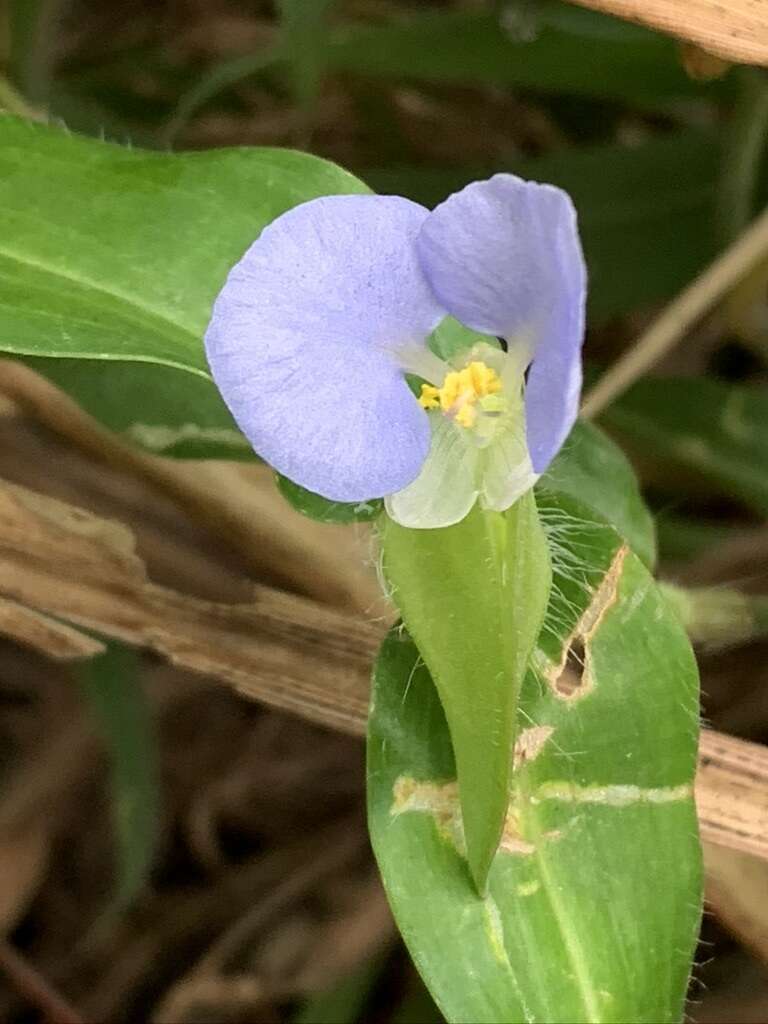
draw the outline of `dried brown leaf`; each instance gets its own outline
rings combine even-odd
[[[704,847],[707,902],[718,918],[740,941],[764,962],[768,962],[768,863],[752,855],[706,843]]]
[[[57,660],[77,660],[91,657],[103,651],[105,646],[97,640],[67,625],[13,601],[0,598],[0,634],[4,634],[19,643]]]
[[[690,0],[571,0],[579,4],[639,23],[694,43],[708,51],[730,61],[752,64],[768,64],[768,0]]]

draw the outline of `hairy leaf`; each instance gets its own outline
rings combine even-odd
[[[209,377],[201,341],[214,299],[228,271],[268,222],[297,203],[328,193],[365,191],[365,185],[336,166],[303,153],[272,149],[238,149],[176,155],[131,150],[0,115],[0,351],[23,356],[91,360],[83,370],[37,362],[107,424],[141,442],[143,437],[153,438],[148,447],[159,451],[164,427],[169,450],[182,441],[196,440],[198,455],[209,436],[214,454],[238,448],[231,420]],[[163,375],[151,380],[158,366]]]
[[[447,1020],[539,1024],[680,1022],[700,914],[700,859],[693,793],[698,717],[696,668],[687,638],[645,569],[614,532],[570,499],[538,497],[553,556],[552,595],[534,661],[522,688],[515,762],[500,851],[493,862],[484,899],[470,885],[453,750],[437,690],[408,635],[395,630],[384,644],[376,669],[369,737],[369,820],[373,844],[395,916],[417,966]],[[467,715],[479,708],[467,697]]]
[[[538,485],[539,489],[570,496],[597,513],[623,537],[642,561],[652,569],[656,556],[655,526],[651,515],[642,499],[633,469],[620,448],[595,426],[585,421],[578,421],[558,454]]]

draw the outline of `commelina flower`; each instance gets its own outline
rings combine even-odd
[[[241,430],[261,457],[293,482],[334,501],[359,502],[383,496],[391,518],[408,527],[443,527],[460,521],[478,500],[485,509],[505,510],[533,484],[560,448],[575,419],[580,391],[586,276],[572,202],[561,189],[502,174],[468,186],[432,210],[395,196],[346,195],[317,198],[291,209],[268,226],[232,270],[215,303],[204,343],[213,377]],[[478,335],[448,362],[429,349],[430,334],[449,315]]]

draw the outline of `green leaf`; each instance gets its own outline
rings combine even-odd
[[[385,25],[345,25],[330,37],[326,57],[329,68],[370,77],[400,78],[472,85],[516,86],[545,92],[605,98],[654,108],[679,98],[723,94],[723,83],[696,83],[684,72],[674,40],[642,29],[616,31],[611,19],[588,12],[573,12],[566,4],[549,4],[533,32],[516,40],[513,26],[506,28],[503,13],[424,11],[412,13]],[[594,31],[601,24],[607,31]]]
[[[642,561],[651,569],[656,562],[656,538],[654,521],[642,498],[634,471],[621,449],[595,426],[585,421],[578,421],[555,459],[539,483],[539,488],[558,494],[568,495],[598,514],[622,536]]]
[[[101,360],[86,359],[25,357],[23,361],[68,393],[76,397],[80,406],[127,441],[158,455],[182,458],[209,458],[252,461],[257,458],[249,442],[240,432],[211,381],[161,365],[139,362],[110,362],[107,368]]]
[[[507,86],[608,100],[652,108],[664,108],[679,99],[726,95],[732,91],[728,81],[696,82],[683,70],[675,40],[589,11],[574,10],[570,4],[548,2],[531,18],[515,19],[511,2],[498,13],[443,11],[414,11],[387,24],[345,24],[328,33],[321,59],[327,71],[352,73],[368,78],[402,79],[453,84]],[[228,59],[211,66],[179,102],[171,130],[172,135],[204,104],[226,89],[250,77],[284,63],[290,56],[290,42],[257,53]]]
[[[336,0],[279,0],[279,8],[281,15],[281,32],[284,50],[290,66],[294,95],[299,108],[310,109],[316,100],[326,60],[327,43],[326,39],[328,14]]]
[[[437,691],[410,638],[396,629],[385,642],[375,670],[368,757],[369,824],[374,848],[394,914],[416,965],[449,1022],[579,1024],[680,1022],[700,915],[701,873],[693,790],[698,725],[697,670],[684,632],[644,567],[611,530],[570,499],[539,495],[539,505],[553,554],[553,584],[545,625],[521,694],[516,761],[501,851],[493,862],[484,900],[468,886],[452,744]]]
[[[301,487],[280,474],[276,474],[277,485],[281,493],[295,510],[317,521],[328,523],[344,524],[369,521],[377,518],[382,513],[383,501],[379,499],[356,503],[333,502]]]
[[[450,169],[399,166],[361,170],[362,177],[380,194],[402,194],[431,207],[471,181],[485,178],[496,171],[510,171],[528,179],[552,183],[570,192],[576,207],[589,273],[589,311],[592,319],[603,319],[672,297],[693,278],[716,255],[718,242],[714,227],[716,186],[723,147],[717,137],[704,132],[685,130],[632,146],[606,144],[567,148],[541,157],[511,160],[502,165]]]
[[[732,526],[726,521],[718,523],[685,516],[678,516],[667,508],[658,513],[656,521],[658,538],[659,556],[662,562],[667,563],[678,561],[693,561],[732,536]]]
[[[233,424],[210,380],[201,341],[214,299],[228,271],[267,223],[298,203],[322,194],[365,191],[365,185],[334,165],[302,153],[273,149],[237,149],[175,155],[130,150],[0,115],[0,351],[25,356],[93,360],[82,376],[76,366],[55,370],[72,395],[98,413],[105,424],[126,432],[134,422],[177,431],[180,425],[231,432]],[[137,369],[127,378],[126,363],[166,367],[161,387],[155,383],[143,401],[136,401],[145,377]],[[172,422],[164,424],[166,405]],[[125,382],[128,403],[121,402]]]
[[[466,827],[469,868],[478,890],[484,891],[489,868],[498,844],[506,811],[509,779],[509,751],[514,738],[519,688],[540,628],[549,590],[549,556],[531,491],[504,514],[474,509],[462,522],[444,529],[416,530],[403,528],[385,517],[382,534],[384,572],[401,615],[437,685],[449,725],[458,768],[460,796]]]
[[[477,331],[470,330],[450,315],[442,320],[429,339],[429,347],[444,360],[449,361],[461,351],[469,348],[476,343],[479,337],[491,344],[498,345],[497,339],[489,336],[480,335]]]
[[[126,906],[138,895],[148,878],[157,844],[159,825],[159,797],[157,748],[150,709],[141,686],[138,657],[131,650],[111,643],[106,653],[87,662],[80,670],[82,689],[106,743],[112,766],[112,806],[118,858],[118,875],[113,905],[117,909]]]
[[[650,454],[654,461],[662,461],[673,467],[690,471],[727,495],[737,496],[760,514],[768,513],[768,399],[763,391],[706,378],[661,379],[653,378],[639,383],[602,414],[601,421],[627,441],[640,457]]]

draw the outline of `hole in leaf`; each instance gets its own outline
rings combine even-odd
[[[571,642],[566,657],[564,666],[559,676],[554,682],[554,688],[558,695],[567,698],[571,698],[584,688],[587,682],[586,677],[586,650],[582,636],[575,636]]]

